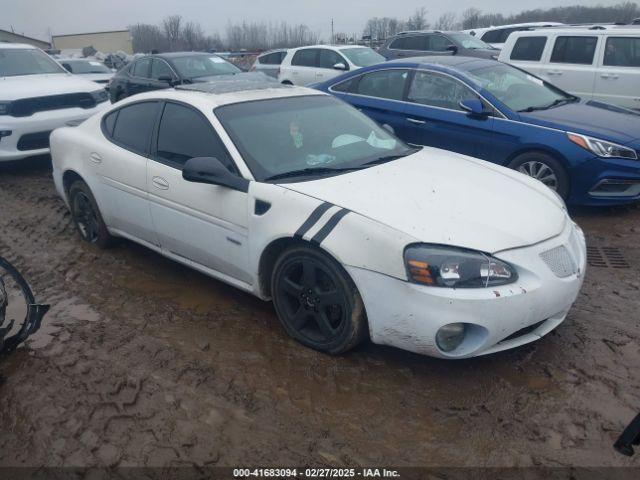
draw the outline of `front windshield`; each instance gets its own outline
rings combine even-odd
[[[171,59],[174,65],[183,78],[192,79],[211,76],[233,74],[241,72],[239,68],[222,58],[216,55],[190,55],[192,56],[176,57]]]
[[[77,60],[60,60],[61,63],[70,65],[73,74],[93,74],[110,73],[110,70],[103,64],[97,61]]]
[[[359,67],[364,67],[384,62],[385,58],[381,55],[369,48],[348,48],[339,50],[355,65]]]
[[[332,97],[321,95],[272,99],[234,104],[217,108],[215,112],[258,181],[264,181],[276,177],[290,176],[297,180],[351,169],[364,168],[366,164],[390,160],[409,154],[414,151],[354,108]]]
[[[467,72],[475,81],[509,108],[515,111],[520,111],[544,109],[565,101],[571,101],[575,98],[550,85],[542,80],[514,67],[496,62],[492,65],[471,70]]]
[[[448,36],[451,38],[460,46],[466,49],[476,50],[479,49],[493,49],[495,48],[476,37],[472,36],[468,34],[460,33],[452,33]]]
[[[42,51],[35,49],[11,48],[0,48],[0,77],[28,75],[66,73],[63,68]]]

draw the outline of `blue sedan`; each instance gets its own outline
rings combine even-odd
[[[464,57],[449,56],[406,59],[388,62],[357,70],[314,86],[353,105],[410,144],[435,147],[468,155],[509,167],[540,180],[570,203],[585,205],[612,205],[632,202],[640,199],[640,113],[592,101],[583,101],[522,70],[496,61]]]

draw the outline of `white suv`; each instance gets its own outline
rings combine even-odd
[[[353,45],[336,46],[322,45],[310,46],[290,49],[281,64],[278,79],[282,84],[305,85],[330,79],[348,71],[384,62],[385,58],[368,47]]]
[[[586,99],[592,99],[632,109],[640,109],[640,28],[633,26],[595,26],[590,28],[554,28],[514,33],[510,35],[499,57],[500,61],[506,62],[524,69],[571,93]]]
[[[29,45],[6,43],[0,43],[0,162],[20,159],[49,152],[49,136],[52,130],[73,121],[84,120],[106,106],[108,98],[106,91],[91,81],[80,78],[67,72],[63,67],[41,50]]]

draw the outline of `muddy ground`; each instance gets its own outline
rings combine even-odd
[[[590,267],[582,293],[564,325],[535,344],[485,358],[448,362],[369,344],[337,358],[306,349],[285,335],[271,305],[181,266],[126,240],[106,252],[81,244],[62,201],[56,196],[46,159],[0,170],[0,254],[16,264],[30,281],[38,299],[53,306],[41,331],[24,347],[0,364],[4,382],[0,387],[0,466],[189,465],[288,465],[575,466],[640,466],[640,456],[630,459],[615,453],[611,446],[621,430],[640,409],[640,207],[573,212],[593,247],[618,247],[624,261]]]

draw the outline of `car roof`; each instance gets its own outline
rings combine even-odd
[[[346,45],[342,44],[338,45],[330,44],[318,44],[316,45],[309,45],[288,49],[292,51],[303,49],[312,48],[326,48],[338,50],[354,48],[370,48],[363,45]]]
[[[127,99],[139,100],[148,99],[171,99],[199,106],[203,109],[212,109],[224,105],[277,98],[282,98],[315,95],[328,95],[322,92],[305,87],[286,85],[281,84],[276,81],[258,73],[242,73],[235,75],[230,75],[225,78],[216,79],[206,82],[179,86],[173,89],[165,89],[148,92],[132,96]]]
[[[484,59],[475,57],[471,57],[456,55],[448,55],[446,56],[428,56],[403,58],[392,60],[378,65],[395,64],[412,64],[416,66],[426,66],[433,65],[449,67],[456,67],[464,64],[475,63],[495,64],[495,60]]]
[[[547,27],[530,30],[513,32],[511,35],[518,36],[539,36],[547,32],[552,32],[555,34],[560,34],[573,35],[577,34],[594,35],[612,34],[619,35],[640,35],[640,29],[638,26],[628,25],[609,25],[575,26],[563,25],[559,27]]]
[[[168,59],[187,56],[221,56],[215,53],[201,52],[192,52],[185,51],[181,52],[170,52],[160,53],[149,55],[150,56],[164,58]],[[143,58],[145,57],[140,57]]]
[[[0,49],[37,49],[37,48],[31,45],[27,44],[14,43],[4,42],[0,42]]]

